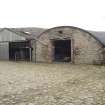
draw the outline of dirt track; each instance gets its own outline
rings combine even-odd
[[[26,62],[16,62],[18,63],[0,61],[0,105],[105,105],[105,66],[86,65],[82,65],[62,64],[38,64]]]

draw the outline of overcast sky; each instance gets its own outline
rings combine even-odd
[[[0,27],[36,27],[49,28],[57,26],[61,26],[65,25],[70,26],[74,26],[89,30],[105,31],[105,0],[0,0]]]

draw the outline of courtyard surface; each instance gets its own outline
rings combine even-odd
[[[0,61],[0,105],[105,105],[105,66],[91,65],[74,65],[66,63],[50,64],[39,63],[21,62],[12,62]]]

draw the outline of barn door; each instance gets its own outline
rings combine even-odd
[[[54,61],[61,62],[70,62],[71,60],[71,40],[55,40],[54,43]]]

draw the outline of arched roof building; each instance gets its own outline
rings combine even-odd
[[[83,63],[86,64],[101,64],[105,63],[105,32],[101,32],[89,31],[76,27],[70,26],[58,26],[60,27],[49,28],[51,29],[33,28],[4,28],[0,30],[0,59],[7,60],[17,60],[19,57],[19,60],[28,60],[36,62],[50,62],[48,63],[55,62],[67,62],[77,64]]]
[[[56,27],[46,30],[38,36],[37,46],[36,51],[36,61],[41,62],[67,62],[79,64],[79,63],[92,64],[99,64],[104,62],[104,47],[105,43],[104,43],[105,34],[102,35],[101,33],[99,34],[98,34],[99,32],[88,31],[77,27],[69,26],[59,26],[61,27]],[[41,44],[42,42],[43,44],[43,45]],[[102,38],[103,36],[104,38]]]

